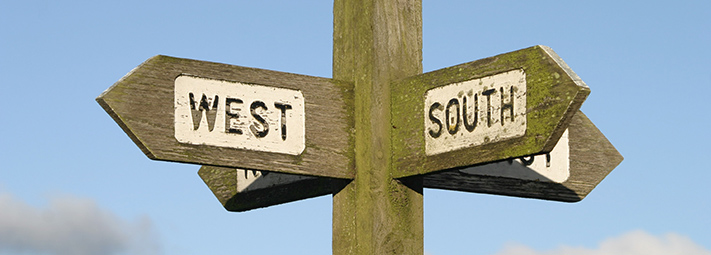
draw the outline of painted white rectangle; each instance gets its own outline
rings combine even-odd
[[[301,92],[297,90],[196,77],[188,75],[181,75],[175,79],[175,138],[181,143],[200,145],[204,145],[297,155],[301,154],[305,148],[305,117],[304,98]]]
[[[463,169],[459,170],[460,172],[475,175],[481,175],[512,178],[523,180],[533,180],[547,182],[563,183],[570,177],[570,159],[568,130],[566,130],[550,153],[517,158]]]
[[[526,131],[526,77],[522,68],[490,76],[447,85],[431,89],[425,93],[424,112],[425,119],[424,128],[426,155],[433,155],[523,136]]]

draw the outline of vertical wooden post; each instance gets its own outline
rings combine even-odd
[[[422,178],[417,176],[406,181],[392,178],[390,133],[392,128],[390,112],[390,81],[419,74],[422,70],[422,9],[421,0],[334,0],[334,13],[333,78],[354,83],[355,94],[355,179],[333,195],[333,254],[423,254],[423,211]]]

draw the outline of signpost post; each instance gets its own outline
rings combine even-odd
[[[578,109],[591,90],[549,47],[537,46],[422,74],[422,0],[334,0],[333,79],[315,77],[164,56],[153,57],[132,71],[96,99],[99,103],[149,158],[205,165],[199,171],[200,176],[228,211],[243,211],[333,193],[333,254],[423,254],[423,187],[566,201],[580,201],[623,159],[615,149]]]
[[[423,212],[422,177],[416,177],[406,181],[394,179],[392,171],[390,135],[391,122],[390,107],[390,82],[421,73],[422,45],[421,1],[357,0],[334,0],[333,78],[354,84],[355,118],[355,179],[333,193],[333,254],[423,254]]]

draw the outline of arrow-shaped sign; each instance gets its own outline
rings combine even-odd
[[[577,202],[586,197],[623,159],[617,150],[582,112],[578,111],[573,117],[567,130],[550,153],[490,163],[477,166],[428,174],[424,176],[424,188],[431,188],[503,195],[569,202]],[[264,174],[256,171],[217,167],[203,166],[198,173],[225,208],[230,211],[243,211],[330,194],[335,186],[344,180],[277,173]]]
[[[424,187],[432,188],[503,195],[569,202],[576,202],[582,200],[624,159],[617,150],[582,112],[578,111],[571,121],[566,134],[561,139],[551,153],[509,160],[472,167],[429,174],[424,177]]]
[[[96,99],[150,159],[263,170],[339,178],[353,178],[352,153],[352,85],[330,79],[163,56],[156,56],[149,59],[121,79]]]
[[[399,178],[551,151],[590,91],[585,84],[563,61],[554,51],[544,45],[528,48],[411,77],[392,84],[391,101],[393,158],[394,175]]]
[[[331,194],[335,182],[343,182],[347,180],[270,172],[208,166],[202,166],[198,173],[203,180],[225,208],[229,211],[245,211],[324,195]]]

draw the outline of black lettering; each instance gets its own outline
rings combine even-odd
[[[454,98],[449,101],[445,110],[446,120],[448,133],[452,135],[453,135],[458,131],[460,122],[460,117],[459,119],[460,111],[460,106],[459,102],[457,98]],[[450,108],[456,104],[456,114],[454,117],[450,117]],[[451,122],[455,122],[454,126],[453,127]],[[455,119],[456,119],[456,123],[454,120]]]
[[[250,170],[252,172],[252,176],[256,178],[261,177],[265,177],[270,172],[255,170],[251,170],[245,169],[244,172],[244,178],[247,179],[251,179],[249,178],[249,174]]]
[[[482,92],[482,94],[486,96],[487,98],[487,121],[488,127],[491,127],[492,123],[491,114],[491,96],[489,96],[497,91],[494,89],[490,89]]]
[[[255,101],[251,104],[250,109],[251,114],[256,121],[251,124],[250,127],[251,132],[258,138],[262,138],[266,136],[269,130],[269,126],[266,120],[262,116],[257,113],[256,109],[261,108],[265,110],[268,110],[264,102],[260,101]],[[259,126],[262,128],[257,128]]]
[[[226,98],[225,110],[226,114],[225,121],[225,133],[237,134],[239,135],[243,134],[242,130],[238,128],[233,128],[231,124],[232,120],[239,121],[239,116],[240,118],[239,112],[241,109],[231,104],[242,104],[243,102],[242,100],[235,98]],[[237,110],[232,112],[232,107],[233,107]]]
[[[510,114],[511,122],[514,122],[514,88],[515,87],[511,86],[509,95],[510,99],[508,103],[504,103],[504,87],[500,88],[501,96],[501,102],[502,106],[501,107],[501,124],[503,127],[505,118],[504,117],[504,113],[507,109],[510,110]]]
[[[525,166],[529,166],[534,163],[535,156],[524,156],[519,158],[523,164]],[[528,157],[528,159],[525,158]]]
[[[194,130],[198,129],[204,112],[205,112],[208,124],[208,130],[211,131],[214,129],[217,110],[219,98],[216,94],[212,102],[212,108],[210,107],[209,100],[205,94],[203,94],[201,99],[199,105],[197,105],[193,93],[189,93],[190,104]]]
[[[440,103],[434,102],[436,103],[432,104],[429,110],[429,117],[430,121],[438,126],[437,130],[436,132],[431,129],[429,131],[429,135],[433,138],[437,138],[441,135],[442,131],[442,122],[434,116],[433,112],[438,109],[442,111],[442,106]]]
[[[470,124],[468,120],[469,115],[467,112],[468,107],[467,104],[467,99],[466,94],[463,98],[463,113],[462,115],[463,119],[463,123],[467,131],[471,132],[476,128],[478,120],[478,101],[477,94],[474,94],[473,101],[474,101],[473,114],[473,122]]]
[[[276,108],[280,109],[281,111],[281,126],[282,140],[286,140],[287,135],[286,114],[286,110],[292,109],[291,105],[275,102],[274,104]]]

